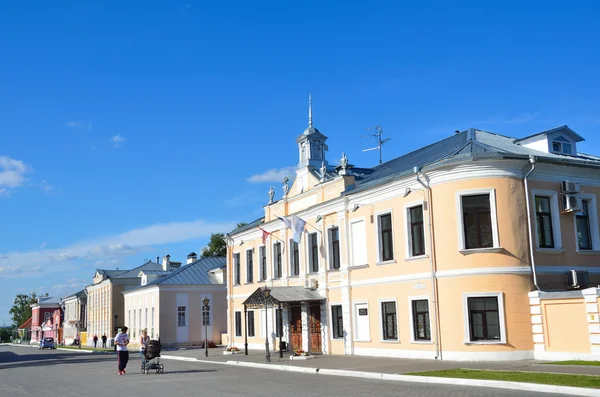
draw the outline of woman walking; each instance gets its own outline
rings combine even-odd
[[[144,359],[144,353],[148,344],[149,340],[149,338],[147,334],[147,329],[145,329],[141,331],[140,340],[140,356],[143,361]]]
[[[118,375],[126,374],[125,368],[126,368],[129,358],[129,352],[127,346],[129,343],[129,337],[127,333],[128,329],[125,325],[119,334],[115,337],[115,344],[117,349],[118,361]]]

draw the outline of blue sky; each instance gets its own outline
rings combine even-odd
[[[307,125],[307,96],[312,92],[314,124],[329,138],[328,160],[337,165],[343,150],[354,165],[377,165],[377,152],[361,152],[375,143],[361,137],[368,127],[380,122],[389,141],[383,152],[386,160],[451,135],[454,130],[473,127],[519,137],[566,123],[586,139],[579,150],[600,155],[600,93],[597,5],[544,2],[354,2],[140,1],[121,2],[5,2],[0,5],[0,215],[0,323],[10,322],[8,312],[16,293],[34,291],[60,295],[90,284],[95,268],[133,268],[146,259],[168,254],[182,262],[190,251],[200,252],[211,232],[229,231],[236,222],[253,220],[261,214],[272,184],[280,197],[282,171],[297,163],[296,137]]]

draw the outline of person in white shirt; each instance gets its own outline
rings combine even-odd
[[[129,343],[129,337],[127,333],[128,329],[125,325],[119,334],[115,337],[115,344],[117,348],[118,360],[118,375],[126,374],[125,368],[126,368],[129,358],[129,352],[127,346]]]
[[[141,332],[140,339],[140,356],[143,361],[144,359],[144,353],[150,339],[148,335],[147,334],[147,329],[143,329]]]

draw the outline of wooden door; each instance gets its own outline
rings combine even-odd
[[[290,307],[290,334],[291,336],[290,341],[291,343],[290,350],[295,350],[302,349],[302,330],[301,307]]]
[[[321,311],[320,304],[314,304],[309,307],[310,325],[311,351],[311,353],[322,353],[321,336]]]

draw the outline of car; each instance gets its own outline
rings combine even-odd
[[[54,344],[54,339],[51,337],[44,337],[40,342],[39,348],[40,350],[45,348],[52,349],[56,349],[55,342]]]

